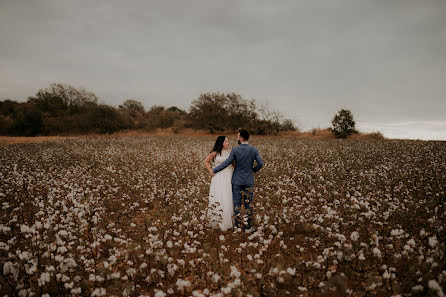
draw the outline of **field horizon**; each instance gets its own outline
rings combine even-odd
[[[51,135],[29,137],[23,136],[10,136],[0,135],[0,145],[3,145],[19,143],[29,143],[59,140],[79,137],[96,138],[111,138],[134,137],[166,136],[179,137],[207,137],[211,138],[220,135],[226,135],[231,139],[236,136],[232,137],[235,133],[231,131],[223,131],[219,133],[211,134],[206,130],[196,130],[189,128],[182,129],[180,132],[174,132],[172,128],[162,129],[158,128],[151,131],[139,130],[124,130],[108,134],[95,134],[97,133],[83,134]],[[252,135],[252,138],[281,138],[312,139],[336,139],[332,132],[328,129],[315,129],[305,131],[293,131],[281,132],[277,135]],[[394,138],[388,138],[381,135],[377,132],[361,132],[357,134],[350,135],[347,139],[376,139],[397,140],[420,141],[444,141],[442,140],[404,139]]]

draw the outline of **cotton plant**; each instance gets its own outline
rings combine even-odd
[[[266,168],[257,176],[253,204],[255,233],[245,234],[210,230],[206,219],[209,188],[209,178],[201,163],[214,139],[185,137],[133,137],[98,139],[80,137],[52,143],[26,144],[0,147],[0,207],[1,211],[0,238],[1,267],[4,277],[0,283],[8,295],[153,296],[226,296],[239,293],[245,296],[310,295],[320,296],[332,292],[354,296],[364,291],[379,295],[443,294],[446,278],[444,263],[446,212],[444,204],[446,177],[444,161],[445,146],[437,142],[381,141],[356,140],[351,142],[312,140],[253,138],[254,144],[262,153]]]

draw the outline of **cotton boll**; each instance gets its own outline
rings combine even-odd
[[[428,241],[429,241],[429,247],[430,245],[433,249],[437,244],[438,242],[436,236],[432,236],[434,237],[430,237]]]
[[[373,249],[373,253],[377,258],[381,258],[382,256],[381,251],[377,248],[376,247]]]
[[[428,287],[432,290],[437,293],[437,296],[442,297],[446,296],[445,295],[441,287],[436,280],[429,280],[428,285]]]
[[[350,237],[352,241],[357,241],[359,238],[359,233],[356,231],[355,231],[351,233]]]

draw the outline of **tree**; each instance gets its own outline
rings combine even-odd
[[[210,133],[212,134],[217,131],[223,131],[226,127],[226,119],[228,118],[227,99],[225,95],[217,92],[218,93],[204,93],[200,95],[198,99],[194,100],[191,105],[189,115],[189,119],[191,123],[193,128],[198,129],[209,129]]]
[[[238,94],[234,93],[226,94],[226,104],[225,108],[227,109],[227,120],[226,118],[227,127],[225,128],[230,128],[234,133],[241,128],[247,128],[252,123],[256,121],[258,117],[256,110],[256,105],[254,99],[248,100],[244,99]]]
[[[355,129],[355,122],[353,118],[353,116],[350,110],[342,109],[333,117],[332,123],[333,127],[331,129],[337,138],[346,138],[350,135],[357,132]]]
[[[283,120],[283,116],[279,111],[275,111],[271,110],[270,109],[268,105],[264,105],[259,108],[262,119],[263,129],[266,129],[265,133],[268,134],[272,134],[276,135],[280,132],[281,128],[281,123]]]
[[[132,112],[140,112],[144,113],[145,110],[143,105],[141,102],[131,99],[127,99],[123,104],[118,107]]]
[[[23,103],[16,109],[12,115],[13,120],[12,129],[15,135],[30,136],[35,136],[42,131],[42,118],[41,111],[36,108],[35,105],[28,103]]]
[[[187,114],[186,111],[183,110],[175,106],[171,106],[173,107],[170,107],[166,110],[170,112],[175,112],[179,113],[183,115]]]
[[[298,129],[292,119],[286,119],[282,121],[280,130],[283,131],[297,131],[300,129]]]
[[[71,114],[78,113],[85,105],[92,104],[96,104],[98,100],[97,96],[93,93],[88,91],[83,88],[76,88],[68,84],[54,83],[45,89],[40,89],[34,97],[29,97],[27,101],[34,104],[43,112],[48,112],[53,115],[58,115],[61,111],[63,112],[67,111]]]

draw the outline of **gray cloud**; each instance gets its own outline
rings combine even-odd
[[[185,108],[203,91],[237,92],[278,109],[297,120],[304,129],[329,126],[331,118],[341,108],[350,108],[358,122],[377,127],[383,123],[442,120],[446,104],[445,95],[446,61],[446,1],[417,1],[407,0],[385,1],[361,1],[347,0],[325,1],[131,1],[42,1],[0,0],[0,98],[24,99],[53,82],[65,82],[94,91],[105,102],[116,106],[127,98],[137,98],[148,107],[155,104],[174,105]]]

